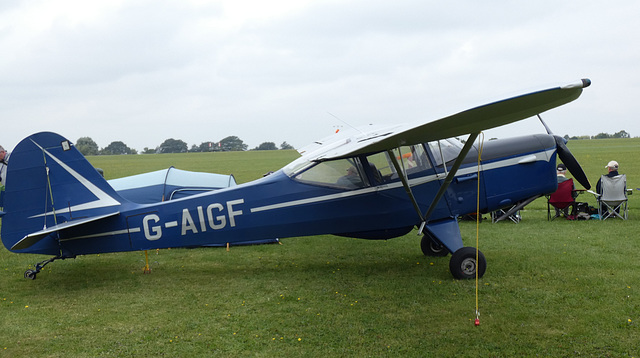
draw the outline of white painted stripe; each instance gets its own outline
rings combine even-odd
[[[126,229],[107,232],[93,234],[63,239],[59,240],[62,241],[69,241],[81,239],[100,237],[108,236],[112,236],[124,234],[136,233],[141,231],[141,229],[139,228],[129,228],[131,229]]]
[[[403,186],[400,181],[373,187],[311,198],[297,200],[252,208],[249,210],[253,213],[272,210],[332,200],[350,197],[399,188]],[[495,162],[481,165],[483,171],[496,169],[516,165],[525,157],[530,164],[531,156],[535,155],[537,161],[544,161],[548,162],[555,149],[551,149],[545,152],[540,152],[523,156],[511,158]],[[408,180],[410,187],[412,187],[440,179],[444,179],[446,175],[443,173],[431,175]],[[456,176],[472,174],[477,173],[477,167],[469,167],[458,170]]]
[[[32,139],[32,142],[43,151],[78,181],[94,195],[99,199],[97,200],[70,207],[65,207],[55,211],[58,213],[66,213],[76,211],[115,206],[122,204],[110,196],[96,186],[52,154],[42,147]],[[53,214],[53,210],[52,212],[36,215],[29,218],[41,217],[41,216]]]

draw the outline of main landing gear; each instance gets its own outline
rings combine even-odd
[[[473,247],[462,247],[453,253],[449,263],[449,267],[452,274],[456,279],[475,279],[477,273],[478,279],[482,277],[486,270],[486,260],[482,252]],[[434,257],[443,257],[450,253],[448,249],[434,237],[426,232],[421,240],[421,248],[424,255]]]
[[[48,264],[58,259],[65,259],[65,257],[60,256],[56,256],[44,261],[40,262],[35,265],[35,270],[33,269],[27,269],[24,274],[24,277],[28,279],[34,280],[36,279],[36,275]]]
[[[438,257],[443,257],[449,255],[449,250],[429,233],[425,232],[421,240],[421,249],[425,256]]]

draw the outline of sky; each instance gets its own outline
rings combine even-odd
[[[613,2],[537,0],[532,2],[399,0],[390,1],[364,0],[319,1],[315,0],[226,1],[174,0],[5,0],[0,5],[0,144],[10,151],[23,138],[40,131],[54,131],[75,142],[80,137],[91,137],[101,149],[118,140],[134,149],[155,148],[168,138],[179,139],[191,146],[236,135],[251,149],[264,142],[287,143],[298,148],[345,127],[435,120],[489,102],[590,78],[593,84],[575,101],[541,115],[554,134],[575,136],[626,131],[632,136],[640,136],[640,123],[636,115],[640,90],[640,20],[640,1],[631,0]],[[537,119],[529,119],[485,132],[487,136],[500,138],[544,131]]]

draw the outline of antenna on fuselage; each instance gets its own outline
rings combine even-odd
[[[364,132],[338,117],[330,112],[326,112],[330,115],[344,124],[349,127],[361,133],[362,134],[364,134]]]

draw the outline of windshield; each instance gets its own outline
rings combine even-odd
[[[300,157],[287,165],[282,169],[285,174],[291,177],[293,175],[298,172],[303,170],[308,167],[312,166],[314,164],[303,157]]]
[[[456,139],[452,138],[447,139],[434,142],[429,142],[428,144],[434,157],[435,165],[439,167],[443,165],[443,163],[451,164],[458,156],[463,147],[462,143]]]

